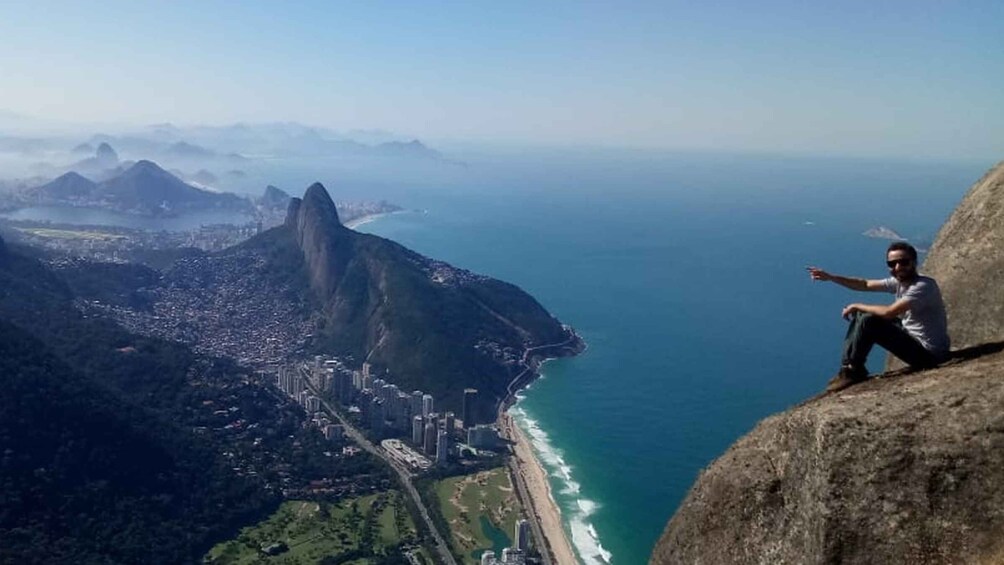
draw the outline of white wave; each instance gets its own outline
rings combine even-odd
[[[577,504],[583,516],[589,516],[595,513],[599,508],[599,504],[591,500],[587,499],[578,499]]]
[[[565,488],[561,492],[564,494],[579,494],[580,492],[581,486],[578,482],[571,480],[566,482]]]
[[[529,439],[535,453],[549,474],[559,479],[560,494],[575,496],[573,505],[561,508],[563,515],[567,515],[567,522],[571,537],[571,542],[580,559],[587,565],[609,565],[613,555],[601,545],[598,533],[588,518],[597,512],[602,506],[595,501],[581,497],[581,484],[573,479],[574,468],[564,460],[563,452],[551,444],[547,433],[541,429],[537,421],[529,417],[525,410],[517,405],[510,409],[510,413],[516,422],[524,431]]]

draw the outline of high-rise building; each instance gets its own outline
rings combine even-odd
[[[527,552],[529,550],[530,540],[530,525],[527,519],[520,519],[516,521],[514,533],[515,548],[523,552]]]
[[[411,393],[411,415],[423,415],[423,395],[422,391],[416,390]]]
[[[448,462],[449,458],[450,441],[449,436],[445,430],[439,430],[437,435],[436,454],[436,462],[440,465],[444,465]]]
[[[332,384],[331,389],[334,396],[341,404],[347,404],[351,401],[352,395],[352,389],[351,374],[341,370],[336,370],[332,376]]]
[[[453,412],[446,412],[444,416],[443,421],[444,429],[452,439],[454,433],[455,427],[455,416]]]
[[[398,387],[393,384],[389,384],[384,381],[384,385],[374,389],[377,390],[376,391],[385,402],[390,405],[391,401],[398,395],[397,391]],[[383,379],[380,380],[383,382]]]
[[[437,427],[434,421],[427,421],[425,425],[424,440],[424,450],[427,455],[433,455],[436,453],[437,439],[438,439],[437,432]]]
[[[429,394],[425,394],[423,397],[423,410],[422,415],[427,417],[434,412],[434,401],[433,396]]]
[[[370,402],[370,412],[369,416],[371,429],[378,438],[382,436],[384,425],[384,420],[386,419],[384,403],[382,399],[374,396]]]
[[[468,445],[477,448],[486,448],[488,449],[496,447],[498,440],[498,435],[497,431],[494,427],[487,425],[478,425],[468,430],[467,439]]]
[[[398,392],[395,404],[395,419],[398,421],[400,429],[407,430],[407,426],[410,421],[413,414],[410,409],[410,402],[411,398],[409,394],[402,392]]]
[[[424,446],[424,421],[422,415],[417,415],[413,417],[412,434],[412,443],[421,450]]]
[[[317,397],[308,393],[304,393],[307,395],[304,407],[308,414],[312,414],[316,412],[320,411],[320,399]]]
[[[501,559],[497,562],[506,565],[525,565],[525,556],[523,552],[515,548],[504,548],[501,553]]]
[[[468,388],[464,390],[463,399],[462,412],[461,416],[464,429],[468,429],[476,425],[477,425],[477,419],[475,415],[478,391],[472,388]]]

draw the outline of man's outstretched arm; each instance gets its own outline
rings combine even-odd
[[[812,280],[825,281],[830,281],[850,289],[858,291],[880,291],[885,290],[884,283],[880,280],[874,280],[843,276],[830,273],[817,267],[810,266],[806,268],[809,273]]]

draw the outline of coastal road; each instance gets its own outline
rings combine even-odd
[[[432,520],[427,509],[412,482],[410,472],[388,456],[384,451],[373,444],[336,411],[314,388],[307,377],[302,366],[300,372],[308,389],[321,400],[322,406],[328,414],[337,419],[344,428],[349,437],[367,451],[387,463],[397,474],[408,495],[411,497],[434,539],[435,547],[441,561],[447,565],[457,565],[457,564],[443,537]]]
[[[530,374],[535,374],[542,362],[533,356],[544,349],[562,347],[571,343],[579,337],[574,335],[563,342],[532,347],[525,350],[520,362],[524,369],[511,380],[507,388],[507,395],[498,406],[497,423],[502,438],[514,444],[519,440],[514,428],[515,424],[506,411],[515,401],[516,391],[527,383],[521,382]],[[550,540],[545,536],[542,520],[526,481],[514,450],[506,464],[507,465],[518,495],[531,516],[529,521],[534,539],[538,540],[538,547],[544,565],[555,565],[556,561]],[[533,449],[527,444],[527,450]]]

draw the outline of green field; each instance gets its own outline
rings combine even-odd
[[[257,525],[244,528],[236,539],[216,545],[204,558],[205,563],[226,564],[259,564],[306,565],[319,563],[326,558],[332,563],[373,564],[388,562],[400,563],[398,546],[403,543],[413,543],[416,538],[416,529],[398,492],[393,491],[334,503],[307,501],[287,501],[270,517]],[[266,555],[261,549],[281,541],[289,549],[275,556]]]
[[[515,522],[522,516],[522,509],[517,501],[506,469],[502,467],[472,475],[453,477],[440,481],[434,486],[440,511],[450,526],[450,532],[455,554],[463,556],[465,563],[478,563],[483,550],[495,550],[497,555],[503,548],[511,545]]]

